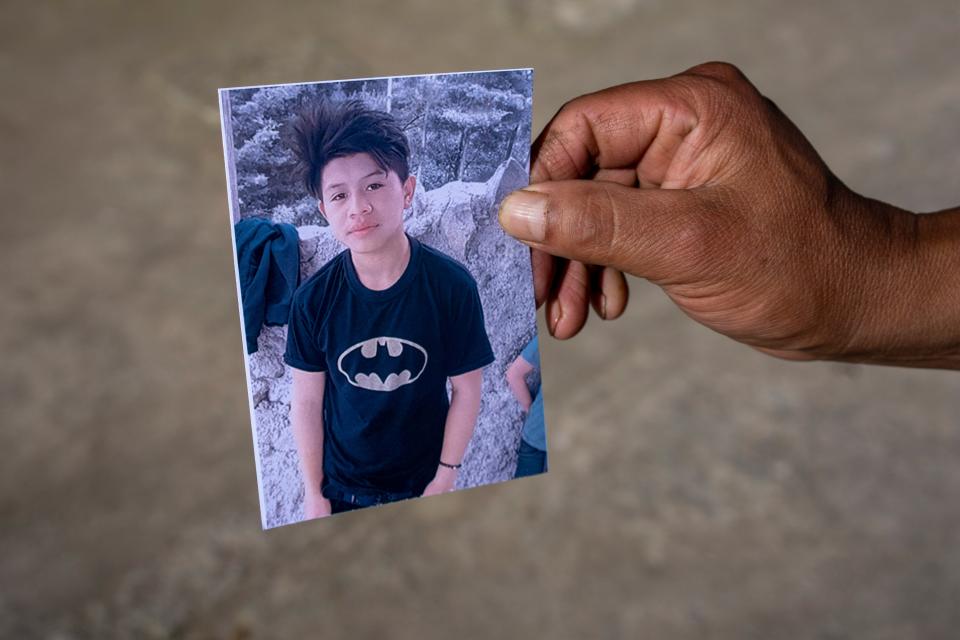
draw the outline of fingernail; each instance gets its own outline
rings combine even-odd
[[[558,301],[556,304],[556,308],[553,314],[553,317],[551,321],[551,335],[556,335],[556,331],[560,321],[562,317],[562,308]]]
[[[500,223],[508,233],[521,240],[539,242],[544,241],[546,234],[546,221],[545,216],[547,199],[547,195],[534,191],[520,190],[512,193],[505,198],[500,207],[499,216]]]
[[[604,321],[607,317],[607,297],[601,293],[601,316]]]

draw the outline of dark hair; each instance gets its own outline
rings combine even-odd
[[[409,145],[406,137],[394,118],[388,113],[371,109],[357,99],[335,104],[324,101],[308,105],[291,121],[284,138],[298,160],[294,169],[310,194],[322,201],[321,177],[323,169],[331,160],[359,153],[368,153],[383,171],[393,170],[403,183],[409,175]]]

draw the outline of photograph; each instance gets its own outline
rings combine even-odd
[[[528,184],[532,107],[532,69],[379,78],[221,89],[220,100],[228,194],[262,525],[267,528],[423,496],[430,496],[546,472],[547,456],[530,249],[504,233],[496,218],[504,196]]]
[[[960,636],[960,24],[959,0],[657,2],[653,0],[542,0],[345,2],[38,2],[5,2],[0,55],[6,90],[0,104],[3,303],[0,307],[0,549],[0,640],[267,640],[278,638],[433,640],[488,638],[727,640],[952,640]]]

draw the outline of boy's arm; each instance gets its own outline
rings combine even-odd
[[[304,512],[305,520],[330,515],[331,509],[329,501],[322,496],[320,487],[323,479],[323,404],[325,372],[309,372],[292,368],[293,388],[291,404],[291,421],[305,487]]]
[[[452,388],[451,401],[446,420],[440,461],[450,465],[460,465],[467,446],[473,434],[481,403],[482,376],[483,368],[479,368],[460,375],[450,377]],[[424,491],[423,496],[439,494],[453,490],[459,469],[452,469],[438,464],[436,475]]]
[[[508,367],[506,373],[506,377],[509,388],[520,405],[524,413],[528,412],[533,400],[526,382],[526,376],[534,370],[534,366],[525,360],[522,356],[518,356]]]

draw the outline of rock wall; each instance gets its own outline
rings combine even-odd
[[[505,381],[505,369],[536,331],[535,309],[529,253],[525,246],[505,235],[497,221],[497,208],[504,195],[527,184],[527,171],[512,158],[498,169],[486,183],[452,182],[430,192],[418,191],[405,223],[407,232],[464,264],[477,281],[484,311],[486,328],[497,360],[484,370],[483,399],[475,433],[468,447],[457,484],[459,490],[512,478],[522,423],[521,412]],[[255,440],[264,524],[268,528],[302,520],[303,485],[289,419],[292,374],[282,360],[287,327],[264,327],[259,337],[259,350],[248,358],[255,423]],[[326,227],[300,226],[301,278],[303,282],[344,248]]]

